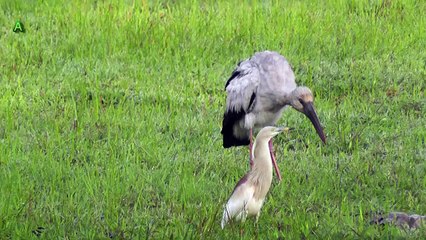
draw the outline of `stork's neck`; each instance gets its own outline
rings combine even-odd
[[[294,90],[289,93],[281,95],[278,99],[279,99],[278,102],[281,107],[287,106],[288,105],[292,105],[292,102],[297,99],[296,91]]]

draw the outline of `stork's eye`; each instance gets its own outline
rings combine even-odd
[[[298,99],[301,104],[304,105],[304,101],[303,100],[299,98],[300,99]]]

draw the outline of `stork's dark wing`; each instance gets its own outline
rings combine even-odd
[[[243,133],[239,134],[235,134],[234,129],[234,125],[239,123],[239,122],[254,106],[256,102],[256,93],[260,81],[259,70],[257,64],[249,60],[240,63],[236,69],[235,69],[225,85],[225,89],[227,93],[226,108],[224,115],[223,124],[221,133],[223,134],[223,146],[226,148],[234,146],[248,145],[249,143],[248,135]],[[249,129],[244,129],[244,131],[249,131]]]

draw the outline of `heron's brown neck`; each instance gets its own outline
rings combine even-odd
[[[256,142],[254,152],[254,161],[253,170],[258,169],[268,168],[270,167],[272,171],[272,161],[269,148],[268,141],[266,141],[262,139],[262,141],[260,141]]]
[[[249,179],[256,187],[255,197],[259,199],[264,197],[268,191],[270,187],[272,180],[272,176],[273,166],[268,143],[269,139],[268,140],[262,139],[262,141],[256,142],[254,152],[254,162],[253,167],[249,174]]]

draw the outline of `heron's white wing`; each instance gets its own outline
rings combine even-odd
[[[233,192],[226,205],[223,214],[221,225],[222,229],[230,219],[240,220],[244,221],[247,215],[247,207],[250,201],[252,201],[253,195],[254,197],[255,188],[253,185],[246,181],[240,184],[241,180],[240,180]]]
[[[244,111],[246,114],[254,104],[256,95],[257,88],[259,84],[260,80],[258,65],[250,60],[247,60],[240,63],[233,73],[231,77],[226,84],[225,87],[227,94],[226,108],[228,112],[237,112]]]

